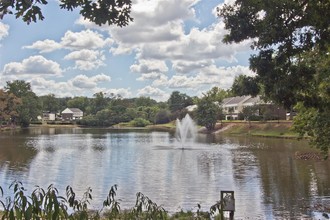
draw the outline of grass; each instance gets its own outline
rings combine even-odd
[[[247,123],[249,122],[236,121],[238,122],[225,122],[224,125],[227,126],[230,124],[232,125],[226,130],[223,133],[227,134],[240,135],[261,136],[266,137],[271,137],[292,138],[298,138],[298,134],[293,131],[292,132],[291,126],[292,128],[292,124],[291,122],[283,121],[277,122],[279,121],[267,122],[253,122]]]

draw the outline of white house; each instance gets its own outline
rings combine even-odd
[[[223,113],[225,114],[225,119],[227,120],[231,119],[233,120],[237,120],[238,118],[239,113],[241,113],[244,107],[257,105],[260,104],[265,104],[260,98],[260,96],[253,97],[251,96],[235,96],[237,97],[233,97],[225,98],[222,102]]]
[[[83,117],[83,111],[82,111],[78,108],[67,108],[61,112],[62,116],[62,120],[71,120],[82,119]]]

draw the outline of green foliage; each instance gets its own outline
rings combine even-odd
[[[231,90],[233,96],[239,96],[250,95],[254,96],[258,95],[260,90],[258,85],[254,77],[252,77],[244,75],[239,75],[237,78],[236,76],[232,85]]]
[[[38,115],[41,113],[41,105],[38,98],[34,92],[31,89],[30,83],[28,83],[22,80],[16,80],[12,82],[6,82],[7,84],[5,88],[8,92],[13,94],[17,97],[21,98],[22,102],[22,104],[17,107],[17,110],[19,115],[17,119],[17,122],[23,127],[28,127],[30,123],[31,120],[36,120]]]
[[[155,117],[155,123],[158,124],[165,124],[171,121],[170,116],[170,112],[168,110],[162,109],[163,110],[159,110],[159,113],[158,111]]]
[[[254,116],[259,114],[259,106],[255,105],[253,106],[246,106],[242,109],[242,113],[244,117],[245,120],[250,121],[252,120],[250,119]]]
[[[171,219],[180,219],[184,220],[193,219],[197,219],[204,220],[212,218],[217,219],[217,212],[221,211],[218,202],[210,208],[210,212],[202,212],[200,204],[197,204],[197,209],[195,213],[190,211],[186,212],[182,210],[170,217],[167,212],[163,207],[158,205],[149,198],[140,192],[136,193],[136,201],[133,208],[125,210],[121,210],[120,205],[120,201],[116,197],[117,185],[112,186],[109,191],[107,197],[103,202],[103,207],[99,210],[90,210],[88,206],[92,200],[92,189],[88,188],[81,199],[77,199],[76,195],[71,186],[67,186],[66,191],[66,197],[60,196],[57,189],[52,184],[45,190],[38,186],[36,186],[31,195],[26,195],[26,190],[21,182],[15,181],[8,188],[13,190],[13,197],[8,196],[4,201],[0,199],[0,205],[3,211],[0,216],[2,220],[44,219],[44,220],[73,219],[87,220],[88,219],[125,219],[129,220],[134,219],[138,220],[147,219],[145,220],[158,219],[162,220]],[[0,185],[0,198],[3,197],[3,190]]]
[[[138,97],[140,98],[136,98],[134,102],[136,108],[137,107],[143,106],[148,107],[154,106],[158,103],[157,102],[149,97]]]
[[[2,123],[15,122],[15,120],[19,115],[17,108],[20,104],[21,106],[21,99],[17,97],[13,94],[12,93],[8,94],[8,93],[1,89],[0,90],[0,121],[2,125]]]
[[[231,91],[222,89],[218,87],[214,87],[206,93],[207,96],[215,102],[221,103],[223,99],[228,97],[232,97],[233,95]],[[198,100],[197,101],[198,103]]]
[[[179,112],[183,110],[186,107],[193,104],[193,99],[187,95],[179,92],[180,91],[173,91],[168,101],[169,108],[172,113]]]
[[[198,101],[197,108],[196,112],[197,122],[199,125],[205,126],[208,131],[214,130],[218,117],[220,113],[220,107],[213,101],[212,97],[206,95]]]
[[[55,94],[51,94],[44,96],[40,96],[39,98],[41,102],[42,106],[42,110],[45,111],[53,113],[57,113],[60,109],[61,110],[59,107],[59,102],[57,98],[56,99]]]
[[[89,99],[86,97],[73,97],[73,98],[68,100],[65,107],[72,108],[78,108],[83,111],[85,115],[88,114],[92,113],[87,111],[89,106],[91,106],[90,99]]]
[[[80,14],[86,19],[98,25],[106,24],[111,25],[116,25],[121,27],[126,25],[133,20],[130,16],[132,3],[131,0],[99,0],[95,1],[81,0],[60,0],[60,9],[67,9],[69,12],[76,8],[80,8]],[[45,0],[32,0],[28,1],[20,0],[15,0],[11,1],[0,1],[0,12],[2,16],[8,14],[13,14],[14,12],[16,18],[22,18],[22,20],[28,24],[32,22],[36,22],[38,18],[38,20],[43,20],[44,18],[41,7],[42,8],[49,3]]]
[[[142,118],[136,118],[130,122],[131,125],[135,127],[145,127],[151,124],[150,121],[147,120]]]
[[[330,115],[329,111],[321,111],[316,108],[309,107],[305,107],[302,103],[297,103],[296,109],[299,113],[294,119],[294,130],[299,133],[300,139],[308,135],[311,145],[321,150],[326,159],[328,156],[329,147],[330,139]]]
[[[319,148],[325,153],[329,150],[330,142],[328,136],[330,127],[327,121],[329,109],[330,87],[329,78],[330,74],[329,70],[330,60],[329,54],[330,36],[330,5],[328,0],[312,1],[306,1],[300,0],[296,1],[282,0],[257,1],[252,0],[236,0],[234,4],[228,4],[218,9],[218,13],[222,18],[229,32],[223,40],[228,43],[252,40],[252,47],[259,51],[250,57],[250,68],[257,74],[256,79],[261,85],[265,98],[273,101],[291,111],[297,103],[298,117],[295,121],[295,127],[302,136],[309,133],[312,145]]]

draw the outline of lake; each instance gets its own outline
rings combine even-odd
[[[219,200],[221,190],[233,190],[235,194],[235,219],[301,219],[322,218],[322,207],[330,205],[330,161],[299,160],[294,157],[296,152],[312,151],[307,142],[285,139],[222,136],[221,134],[213,135],[199,134],[195,143],[188,146],[183,150],[177,146],[176,140],[173,134],[166,132],[127,131],[121,130],[70,128],[41,128],[35,127],[12,133],[0,132],[0,184],[5,190],[5,196],[10,194],[8,187],[15,180],[22,181],[25,187],[31,192],[36,185],[46,188],[52,183],[64,196],[66,186],[71,185],[80,199],[88,187],[92,188],[93,201],[90,208],[101,209],[102,203],[106,197],[111,186],[118,184],[117,198],[122,209],[134,207],[137,192],[141,192],[170,212],[185,210],[196,211],[198,203],[206,211]]]

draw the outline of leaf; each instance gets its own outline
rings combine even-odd
[[[25,212],[24,216],[26,220],[28,220],[32,218],[32,206],[29,206],[27,210]]]

